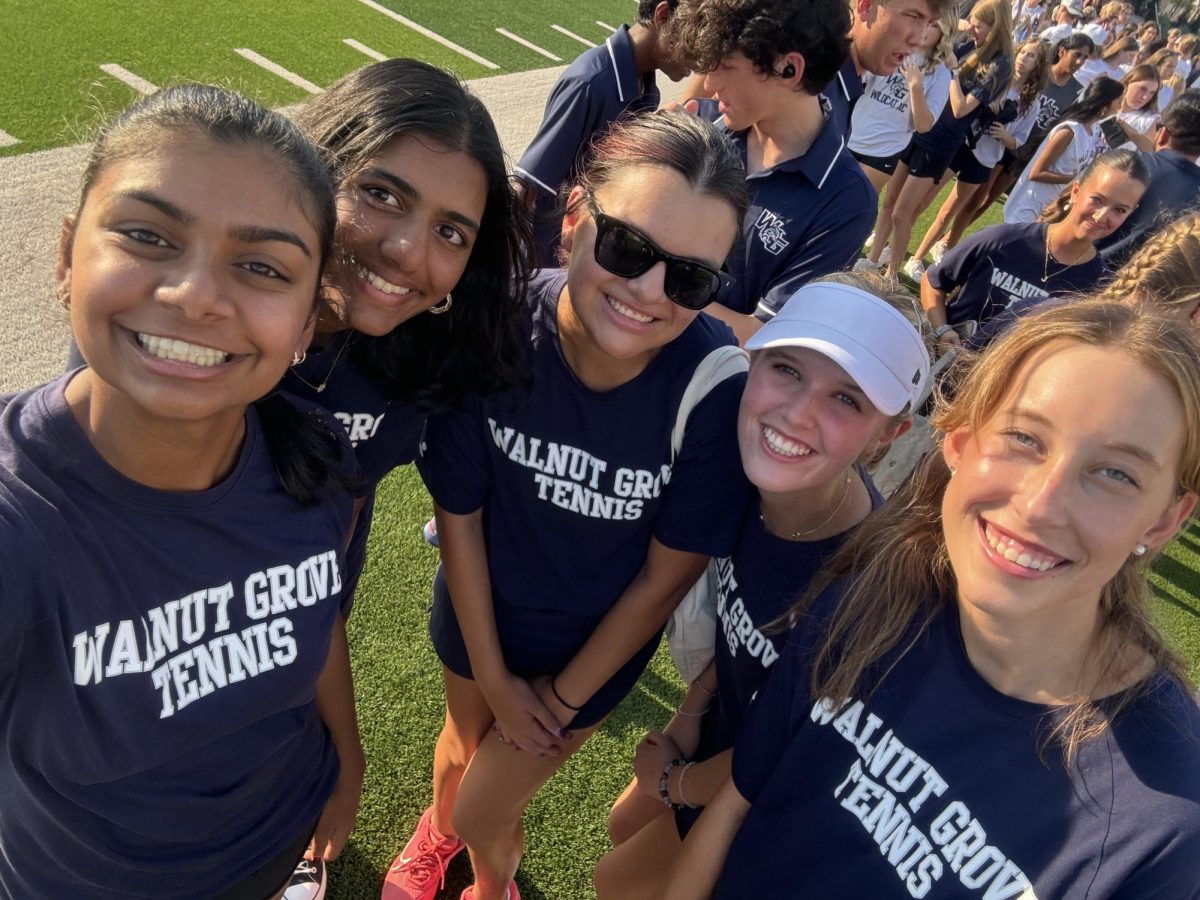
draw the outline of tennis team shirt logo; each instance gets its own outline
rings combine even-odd
[[[238,591],[232,582],[199,590],[149,610],[140,618],[106,622],[74,635],[74,683],[79,686],[99,685],[103,680],[126,675],[148,674],[153,685],[161,694],[160,718],[169,718],[192,703],[232,685],[294,663],[299,653],[290,613],[340,594],[342,586],[336,551],[331,549],[292,565],[278,565],[247,575]],[[233,632],[231,616],[252,624]]]
[[[786,237],[785,224],[783,219],[768,210],[763,209],[754,226],[758,233],[759,238],[764,248],[767,252],[777,256],[791,244]]]
[[[990,840],[986,828],[963,801],[952,798],[951,786],[933,766],[910,747],[878,716],[868,711],[861,700],[848,701],[839,706],[826,697],[813,704],[809,719],[818,726],[831,727],[853,747],[855,757],[843,781],[832,790],[841,807],[860,822],[913,898],[924,898],[941,879],[955,879],[969,892],[956,895],[991,900],[1037,900],[1031,882],[1018,865]]]

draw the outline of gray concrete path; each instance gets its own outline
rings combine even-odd
[[[17,390],[43,382],[63,370],[69,332],[66,315],[55,300],[52,276],[60,223],[77,201],[78,183],[89,147],[79,145],[0,160],[0,361],[0,393]],[[515,162],[536,131],[550,87],[561,72],[561,67],[476,80],[470,84],[490,108],[511,161]],[[665,102],[675,98],[680,88],[660,77]]]

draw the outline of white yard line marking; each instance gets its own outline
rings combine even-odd
[[[551,28],[568,37],[573,39],[590,48],[594,48],[596,44],[569,30],[557,24],[552,24]]]
[[[427,28],[371,0],[358,0],[363,4],[376,11],[416,31],[426,37],[468,58],[489,69],[498,70],[500,66],[449,40]]]
[[[120,65],[109,63],[98,66],[102,71],[125,84],[143,95],[149,95],[158,90],[157,86],[124,68]]]
[[[595,20],[596,24],[601,27],[611,32],[615,32],[616,28],[604,22],[599,20]]]
[[[555,62],[562,62],[562,58],[547,50],[503,28],[497,27],[496,32],[509,39]]]
[[[12,146],[20,143],[20,140],[16,138],[4,131],[0,129],[0,148]]]
[[[311,94],[322,93],[324,89],[272,61],[250,49],[244,48],[236,48],[234,52],[251,62],[280,77]]]
[[[389,57],[385,54],[380,52],[352,38],[346,38],[342,41],[347,45],[374,60],[379,61],[386,61]]]

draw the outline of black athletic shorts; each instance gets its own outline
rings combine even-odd
[[[990,175],[991,169],[981,163],[970,148],[964,144],[960,148],[950,163],[950,167],[957,175],[959,182],[966,184],[977,185],[985,183]]]
[[[883,157],[871,156],[851,151],[851,155],[863,165],[884,173],[890,176],[894,173],[900,160],[903,151],[887,157]]]

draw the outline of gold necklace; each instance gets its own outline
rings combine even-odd
[[[354,334],[353,330],[349,330],[342,345],[339,349],[331,365],[324,378],[319,384],[315,385],[303,377],[297,371],[293,370],[292,374],[305,384],[319,393],[323,392],[330,380],[343,353],[346,349],[353,338]]]
[[[1043,275],[1041,280],[1044,286],[1050,277],[1049,268],[1049,262],[1052,257],[1050,245],[1050,230],[1047,226],[1045,241],[1045,247]],[[1055,262],[1059,264],[1062,268],[1054,274],[1059,275],[1079,263],[1063,263],[1055,257]]]
[[[850,492],[851,476],[847,474],[845,486],[842,496],[827,519],[815,528],[805,531],[794,531],[783,536],[787,539],[795,541],[819,532],[828,526],[836,516],[844,504]],[[767,523],[760,508],[760,523],[768,532],[776,533]]]

